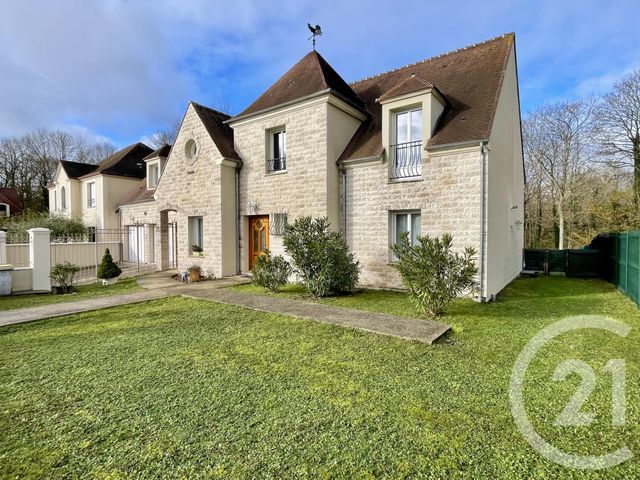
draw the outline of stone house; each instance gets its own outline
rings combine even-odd
[[[123,225],[147,225],[146,248],[158,269],[199,265],[208,273],[219,277],[250,271],[255,258],[268,248],[275,254],[283,254],[282,237],[284,225],[302,215],[327,216],[334,228],[341,230],[361,264],[361,285],[380,287],[401,287],[400,279],[392,266],[391,246],[404,231],[415,241],[416,235],[452,233],[456,247],[473,246],[478,252],[482,300],[490,299],[519,274],[522,267],[524,179],[515,36],[510,34],[347,84],[316,50],[307,54],[241,113],[232,117],[192,102],[188,106],[173,146],[147,160],[147,180],[155,161],[160,166],[153,182],[141,181],[119,207]]]

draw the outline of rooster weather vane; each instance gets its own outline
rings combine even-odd
[[[312,39],[313,45],[313,49],[315,52],[316,41],[316,37],[322,35],[322,31],[320,26],[318,25],[312,26],[309,22],[308,25],[308,29],[311,31],[312,35],[307,40]]]

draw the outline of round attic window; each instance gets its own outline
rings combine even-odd
[[[198,147],[196,142],[194,139],[190,139],[186,142],[185,147],[185,155],[188,160],[193,161],[195,160],[198,152]]]

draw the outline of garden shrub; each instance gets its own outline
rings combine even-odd
[[[287,283],[292,271],[291,265],[281,255],[273,256],[267,250],[264,254],[259,256],[254,263],[252,269],[253,279],[253,283],[273,292],[278,292],[280,288]]]
[[[314,219],[308,215],[297,219],[292,225],[286,225],[283,242],[286,251],[293,261],[293,270],[299,277],[301,282],[311,294],[317,297],[322,297],[353,290],[357,284],[359,276],[359,264],[355,259],[354,254],[349,252],[347,244],[342,233],[330,230],[330,224],[326,217]]]
[[[445,234],[441,237],[417,236],[417,245],[411,246],[407,234],[403,234],[400,241],[392,247],[393,252],[398,259],[394,266],[399,272],[405,285],[409,290],[409,297],[419,310],[431,317],[439,316],[452,299],[474,288],[476,284],[476,277],[478,269],[474,261],[475,249],[468,247],[462,253],[452,252],[453,237],[449,234]]]
[[[97,273],[98,278],[103,279],[109,279],[114,278],[119,276],[122,272],[121,268],[114,262],[109,249],[107,248],[100,264],[98,268]]]
[[[50,277],[57,286],[65,293],[70,293],[73,287],[75,276],[79,271],[81,269],[76,265],[66,261],[66,262],[57,264],[52,267],[50,273]]]
[[[61,215],[51,214],[44,212],[25,212],[19,216],[0,220],[0,229],[4,230],[11,235],[21,235],[25,234],[27,230],[38,227],[50,229],[52,238],[83,235],[87,233],[87,229],[80,219],[74,218],[68,218]]]

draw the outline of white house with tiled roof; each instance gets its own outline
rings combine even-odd
[[[284,225],[302,215],[327,216],[334,228],[343,231],[350,247],[360,262],[362,285],[399,288],[402,284],[392,265],[391,247],[403,231],[413,239],[418,235],[451,233],[458,248],[470,246],[478,250],[482,299],[490,299],[521,271],[523,236],[522,220],[524,180],[515,37],[510,34],[348,84],[315,50],[306,55],[242,112],[233,117],[190,102],[152,198],[155,209],[154,259],[159,269],[176,266],[182,270],[195,263],[217,277],[250,271],[255,260],[267,247],[275,254],[283,253],[282,236]]]

